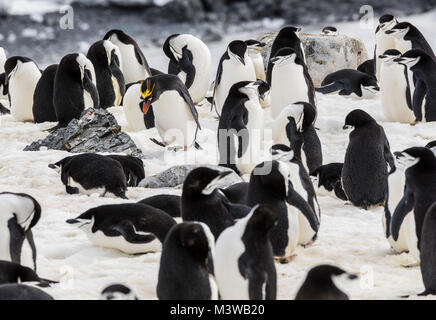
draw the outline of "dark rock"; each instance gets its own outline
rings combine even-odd
[[[91,152],[124,153],[129,155],[143,158],[142,152],[128,135],[122,131],[115,118],[111,113],[103,109],[97,108],[89,108],[82,113],[79,120],[74,119],[69,123],[67,127],[58,129],[43,140],[39,140],[26,147],[23,151],[38,151],[43,147],[56,150],[63,150],[74,153]]]

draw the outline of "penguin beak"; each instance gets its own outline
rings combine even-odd
[[[392,61],[399,63],[406,61],[405,60],[405,59],[400,57],[401,58],[397,58]]]
[[[384,55],[379,55],[378,58],[383,59],[384,59],[388,56]]]
[[[237,56],[237,58],[245,67],[245,59],[243,57]]]
[[[212,194],[214,190],[218,187],[219,182],[228,175],[232,173],[231,171],[222,171],[224,172],[220,172],[218,176],[215,178],[202,190],[202,194],[207,195],[208,195]]]
[[[352,129],[353,127],[353,126],[345,124],[342,129],[345,130]]]
[[[144,114],[147,114],[150,108],[152,100],[152,97],[150,97],[146,100],[141,101],[139,105],[141,109]]]
[[[76,219],[70,219],[66,220],[66,223],[73,224],[81,223],[80,222],[80,221]]]

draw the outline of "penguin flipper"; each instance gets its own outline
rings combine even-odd
[[[423,120],[422,107],[423,101],[426,94],[427,89],[425,84],[422,80],[417,80],[415,86],[415,90],[414,92],[412,106],[413,104],[413,110],[415,117],[417,121],[421,121]]]
[[[388,164],[390,168],[390,172],[394,172],[396,168],[395,163],[395,161],[390,149],[390,145],[388,140],[385,134],[384,135],[385,140],[384,149],[384,156],[385,160]]]
[[[3,106],[4,105],[0,103],[0,114],[10,114],[10,110]]]
[[[406,184],[403,196],[396,208],[392,217],[391,224],[391,235],[396,242],[398,239],[401,226],[406,215],[413,210],[414,204],[414,195],[411,189]]]
[[[10,219],[7,224],[10,231],[9,247],[11,260],[11,261],[16,263],[21,264],[21,258],[22,246],[24,242],[25,238],[25,236],[23,228],[19,225],[16,217]]]
[[[228,199],[223,192],[223,203],[224,205],[227,209],[234,219],[241,219],[245,217],[250,213],[251,209],[250,207],[242,204],[231,203]]]
[[[196,123],[199,129],[201,130],[201,126],[198,117],[198,113],[193,102],[191,97],[186,87],[187,86],[181,86],[178,91],[182,97],[188,105]]]
[[[324,94],[329,94],[331,93],[340,91],[344,89],[344,87],[343,83],[337,81],[321,87],[317,88],[315,88],[315,91]]]
[[[28,242],[32,252],[32,258],[34,266],[34,270],[36,273],[37,269],[36,261],[37,257],[37,251],[33,236],[32,230],[28,230],[26,233],[26,238]]]
[[[109,229],[116,232],[117,232],[122,235],[125,239],[127,241],[131,243],[147,243],[152,241],[156,239],[156,238],[157,237],[152,234],[138,234],[135,227],[132,222],[131,222],[127,220],[124,220],[114,225]]]
[[[98,107],[100,106],[100,102],[98,92],[96,87],[92,81],[92,77],[91,72],[87,69],[86,68],[84,72],[83,85],[83,89],[87,91],[90,94],[93,101],[94,107]]]
[[[168,65],[168,74],[170,74],[177,75],[180,71],[180,70],[176,62],[174,62],[171,58]]]
[[[311,227],[316,233],[319,229],[320,222],[319,222],[318,218],[310,205],[290,186],[288,193],[287,201],[290,205],[295,207],[296,208],[305,216],[309,223]]]
[[[179,63],[180,63],[180,69],[184,72],[186,73],[186,79],[185,84],[188,89],[191,87],[195,78],[196,71],[195,67],[192,63],[192,58],[193,60],[192,54],[185,46],[182,50],[182,58]]]
[[[242,157],[242,156],[247,150],[249,143],[249,138],[244,136],[249,135],[249,133],[246,126],[248,122],[248,114],[247,110],[243,107],[242,108],[238,108],[238,110],[242,110],[242,111],[238,113],[232,118],[231,123],[231,128],[236,130],[237,131],[238,143],[238,157]]]

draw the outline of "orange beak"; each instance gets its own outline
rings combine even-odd
[[[142,112],[145,114],[147,114],[149,110],[151,103],[151,99],[149,99],[147,100],[142,102]]]

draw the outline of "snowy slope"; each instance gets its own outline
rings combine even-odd
[[[67,195],[58,175],[46,166],[68,155],[66,152],[56,151],[24,152],[23,147],[48,134],[42,131],[54,125],[49,123],[42,124],[18,123],[9,115],[0,117],[0,191],[25,192],[37,198],[43,209],[42,218],[34,230],[35,239],[38,249],[38,272],[42,277],[60,280],[60,284],[44,289],[58,299],[95,299],[105,286],[113,282],[122,282],[130,285],[141,299],[156,299],[156,287],[160,254],[151,254],[139,256],[129,256],[114,250],[94,247],[82,232],[75,227],[65,223],[66,219],[73,218],[88,209],[99,205],[129,202],[114,198],[101,198],[97,196]],[[394,255],[391,251],[382,231],[382,207],[366,211],[347,205],[333,197],[318,195],[323,217],[317,242],[309,248],[298,248],[296,258],[287,265],[276,265],[278,273],[278,299],[290,299],[294,297],[307,272],[311,267],[323,263],[332,263],[364,277],[360,280],[345,288],[353,299],[396,299],[401,295],[422,292],[423,288],[419,267],[403,268],[409,261],[408,254]],[[348,140],[349,131],[342,130],[345,117],[352,109],[360,108],[368,112],[384,127],[393,152],[415,145],[422,146],[436,138],[436,123],[421,124],[414,126],[385,122],[379,99],[357,101],[336,96],[318,96],[319,119],[316,124],[323,148],[324,162],[343,161]],[[174,164],[188,162],[215,163],[216,133],[217,122],[206,108],[200,108],[200,120],[204,128],[199,134],[199,142],[205,150],[178,153],[176,159],[165,159],[163,150],[149,141],[148,137],[157,137],[156,129],[130,134],[146,156],[144,162],[147,175],[156,173]],[[357,35],[366,41],[370,52],[372,48],[372,31],[360,30],[356,24],[347,23],[338,25],[343,34]],[[157,193],[173,193],[180,194],[180,190],[159,190],[130,188],[127,195],[131,201],[137,201]],[[433,13],[413,18],[430,39]],[[165,59],[158,50],[145,52],[152,66],[164,67]],[[211,47],[215,63],[227,44],[221,43]],[[120,107],[110,108],[121,125],[125,126],[125,119]],[[239,35],[225,38],[248,38],[250,34]],[[271,118],[267,114],[267,127]]]

